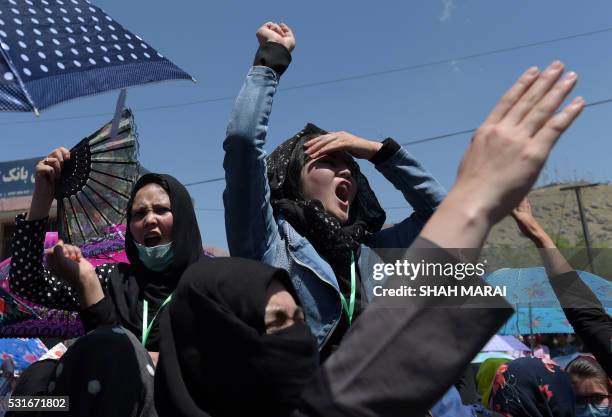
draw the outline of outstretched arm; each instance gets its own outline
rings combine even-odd
[[[12,240],[12,248],[11,265],[9,274],[11,291],[27,300],[47,307],[73,311],[82,308],[78,301],[78,290],[54,275],[43,265],[45,230],[49,213],[54,197],[55,181],[60,178],[64,162],[70,159],[70,152],[65,148],[61,147],[52,151],[36,165],[35,188],[29,211],[16,217],[16,230]],[[108,279],[108,267],[100,267],[97,278],[98,285],[105,286]]]
[[[468,363],[511,314],[508,308],[428,308],[435,299],[426,300],[411,298],[403,308],[395,308],[398,297],[382,297],[375,300],[352,327],[337,352],[328,359],[311,388],[306,389],[304,409],[309,409],[311,415],[339,416],[344,415],[395,415],[399,409],[409,409],[415,415],[423,415],[455,381]],[[534,183],[555,142],[582,110],[585,101],[577,99],[555,116],[556,111],[573,87],[576,78],[571,76],[558,83],[563,66],[557,62],[542,74],[535,69],[526,72],[503,98],[476,134],[463,159],[455,186],[422,231],[421,236],[409,250],[417,260],[425,259],[418,252],[419,247],[460,248],[480,248],[492,225],[512,210]],[[372,393],[371,386],[383,387],[378,393]],[[402,280],[389,280],[390,286],[398,284]],[[445,251],[437,251],[443,261]]]
[[[440,206],[423,230],[422,236],[445,248],[481,248],[491,227],[516,207],[534,183],[545,161],[559,137],[571,124],[583,109],[585,101],[579,96],[557,114],[554,114],[575,85],[577,78],[576,73],[570,72],[560,80],[564,67],[558,60],[541,73],[535,67],[526,71],[503,97],[476,132],[460,166],[457,180],[448,196]]]
[[[295,47],[295,37],[287,25],[268,22],[258,29],[257,35],[260,45],[253,65],[234,104],[223,145],[225,152],[224,165],[226,185],[223,195],[228,246],[231,255],[260,260],[278,237],[278,231],[270,201],[270,190],[267,178],[264,146],[273,102],[280,75],[287,67],[291,59],[290,51]]]
[[[539,252],[543,262],[549,278],[573,271],[573,269],[558,249],[554,242],[540,225],[534,218],[529,200],[525,197],[516,208],[512,210],[512,215],[522,233],[533,242],[536,247],[541,249]]]
[[[529,200],[525,199],[513,210],[512,214],[521,232],[533,242],[536,247],[540,248],[539,252],[545,266],[550,283],[558,298],[569,322],[606,371],[608,375],[612,375],[612,320],[590,288],[586,285],[560,252],[551,238],[538,223],[533,216]]]

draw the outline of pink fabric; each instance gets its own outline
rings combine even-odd
[[[93,266],[96,266],[107,263],[130,263],[123,249],[115,251],[107,252],[91,256],[86,256]],[[58,232],[46,232],[44,247],[46,249],[53,247],[58,241]],[[125,226],[119,225],[107,230],[108,233],[118,232],[121,233],[125,233]],[[88,248],[96,244],[91,244],[82,246],[83,251],[86,252]]]

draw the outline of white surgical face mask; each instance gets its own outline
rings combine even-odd
[[[149,269],[156,272],[160,272],[169,268],[172,264],[174,257],[172,247],[172,242],[152,247],[145,246],[134,241],[134,243],[138,251],[139,258],[144,265]]]

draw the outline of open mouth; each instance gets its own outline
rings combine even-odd
[[[145,236],[144,241],[144,245],[147,247],[152,247],[157,246],[161,243],[161,239],[162,240],[160,235],[148,235],[150,236]]]
[[[350,182],[346,181],[342,181],[336,188],[335,193],[337,198],[343,203],[348,205],[351,191],[351,186]]]

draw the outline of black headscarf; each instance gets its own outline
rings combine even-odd
[[[264,317],[267,289],[273,279],[280,281],[297,300],[287,272],[255,261],[237,258],[202,258],[185,272],[168,309],[162,315],[161,328],[160,357],[156,372],[155,389],[156,408],[160,416],[211,416],[215,417],[262,416],[272,417],[287,416],[297,405],[303,389],[319,367],[316,340],[305,323],[296,323],[283,331],[270,335],[265,333]]]
[[[328,133],[309,122],[303,130],[277,147],[269,156],[267,162],[267,173],[271,191],[271,202],[275,215],[281,215],[301,234],[307,238],[321,256],[329,262],[337,275],[346,276],[346,267],[350,261],[350,253],[355,251],[370,235],[379,231],[384,223],[386,216],[366,178],[360,171],[359,167],[351,157],[348,161],[350,170],[357,185],[357,192],[350,209],[348,222],[343,225],[333,216],[326,212],[319,201],[305,199],[301,192],[301,172],[306,160],[303,145],[307,140]]]
[[[125,250],[131,265],[119,264],[110,275],[110,295],[114,302],[121,324],[137,335],[141,335],[143,296],[149,301],[149,320],[152,320],[155,313],[164,301],[175,289],[183,273],[187,267],[199,259],[203,252],[201,238],[191,197],[186,189],[180,182],[170,175],[150,173],[142,176],[135,184],[127,208],[127,230],[125,242]],[[173,218],[172,233],[172,248],[174,255],[172,266],[167,271],[157,272],[148,269],[140,260],[129,225],[134,198],[138,190],[151,183],[159,184],[169,195]],[[157,351],[159,322],[155,320],[146,347],[152,351]]]

